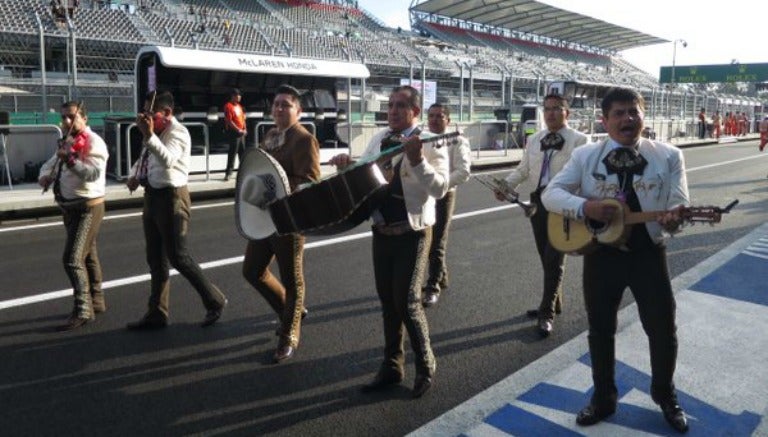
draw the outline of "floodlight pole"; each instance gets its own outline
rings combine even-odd
[[[366,80],[363,76],[361,79],[361,89],[360,98],[361,96],[360,105],[360,110],[361,122],[365,122],[366,111],[367,113],[365,97],[366,93]],[[366,58],[364,52],[363,54],[358,48],[356,52],[362,64],[365,65],[366,63]]]
[[[512,70],[506,68],[505,66],[510,77],[509,92],[508,105],[508,109],[511,111],[513,107],[514,99],[514,75],[512,71]]]
[[[468,62],[467,67],[469,70],[469,103],[468,114],[469,116],[467,120],[472,121],[474,109],[473,107],[474,103],[473,95],[474,89],[474,79],[473,66]]]
[[[71,63],[69,71],[71,75],[71,84],[68,93],[68,99],[72,101],[72,87],[74,90],[76,99],[79,95],[77,88],[77,66],[76,43],[75,28],[71,18],[67,11],[66,22],[69,33],[69,46],[71,53]]]
[[[37,22],[39,34],[40,52],[41,85],[42,111],[41,110],[42,122],[43,124],[47,124],[48,105],[47,102],[47,74],[46,69],[45,46],[44,29],[39,14],[35,11],[35,18]]]
[[[671,72],[670,85],[670,95],[668,99],[668,109],[667,113],[668,117],[672,118],[672,96],[676,87],[676,79],[675,75],[676,63],[676,52],[677,42],[681,43],[683,47],[687,47],[687,42],[682,39],[675,39],[673,42],[673,52]]]
[[[675,76],[676,56],[676,47],[678,42],[680,42],[681,43],[683,47],[687,47],[687,43],[685,40],[681,39],[677,39],[673,41],[673,56],[672,60],[671,77],[670,83],[674,84],[675,82]]]
[[[460,61],[455,61],[460,70],[460,78],[459,111],[459,121],[463,121],[464,91],[464,63]]]
[[[424,105],[425,107],[426,75],[426,68],[425,59],[420,57],[421,56],[416,56],[416,59],[420,62],[421,66],[421,74],[420,105],[421,106],[420,119],[424,120],[425,111]]]

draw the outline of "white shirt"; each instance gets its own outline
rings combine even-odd
[[[154,134],[147,140],[143,144],[149,154],[147,165],[149,185],[154,188],[179,187],[187,185],[189,168],[191,159],[191,138],[187,128],[172,116],[170,125],[159,135]],[[131,176],[136,176],[142,161],[143,151],[132,168]]]
[[[68,167],[65,163],[62,167],[59,182],[62,197],[69,200],[80,198],[86,198],[91,199],[105,196],[106,172],[107,162],[109,154],[107,147],[103,139],[86,126],[85,131],[88,136],[89,146],[89,151],[83,160],[77,159],[72,167]],[[55,153],[40,169],[39,178],[50,175],[53,167],[58,165],[58,158]],[[53,171],[54,179],[59,169]]]

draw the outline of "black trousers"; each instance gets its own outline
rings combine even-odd
[[[617,313],[625,288],[629,287],[635,299],[643,328],[649,340],[652,375],[651,382],[651,396],[656,403],[675,399],[673,376],[675,370],[678,346],[675,319],[676,304],[671,286],[666,259],[666,249],[662,246],[655,246],[645,249],[627,252],[611,247],[601,246],[594,253],[585,255],[583,281],[585,303],[589,322],[588,337],[593,379],[595,389],[592,400],[593,404],[603,407],[614,407],[617,401],[617,390],[614,377],[615,363],[615,335],[617,327]]]
[[[556,309],[562,309],[562,284],[565,268],[565,255],[554,248],[549,242],[547,222],[548,214],[541,201],[540,190],[531,194],[531,200],[537,206],[537,210],[530,220],[537,249],[543,270],[543,290],[539,308],[539,319],[553,319]]]
[[[148,185],[145,189],[143,217],[143,223],[146,245],[146,257],[151,276],[151,293],[148,306],[148,315],[168,317],[169,311],[169,300],[170,288],[169,265],[176,269],[195,289],[200,296],[204,306],[208,310],[215,309],[221,306],[225,299],[221,291],[205,277],[200,267],[189,253],[187,246],[191,207],[191,201],[187,187],[154,189]]]
[[[240,163],[242,163],[245,151],[246,139],[245,135],[240,135],[232,130],[227,130],[226,135],[229,145],[225,175],[228,176],[232,173],[234,166],[234,159],[236,153]]]
[[[404,374],[404,327],[408,334],[415,357],[414,358],[417,375],[431,376],[435,373],[436,364],[433,352],[431,348],[427,321],[422,304],[421,285],[426,266],[431,238],[431,227],[418,231],[410,231],[398,236],[382,235],[374,227],[373,234],[373,260],[376,288],[382,307],[385,341],[385,357],[380,371]]]

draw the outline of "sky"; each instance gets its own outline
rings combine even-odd
[[[768,9],[763,0],[734,1],[713,3],[714,7],[699,0],[651,0],[629,1],[593,0],[538,0],[547,4],[665,39],[670,42],[619,52],[625,59],[658,78],[660,66],[671,66],[674,54],[675,66],[729,64],[734,60],[742,64],[759,63],[768,63],[768,50],[763,36],[768,29]],[[410,28],[408,9],[412,0],[359,0],[359,6],[372,14],[388,25],[394,27]],[[679,42],[675,45],[671,42],[680,39],[688,43],[686,48]],[[733,8],[728,7],[729,3],[738,6]]]

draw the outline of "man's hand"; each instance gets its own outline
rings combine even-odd
[[[333,157],[329,160],[329,163],[337,167],[338,170],[343,170],[354,162],[351,158],[351,156],[347,154],[340,154]]]
[[[135,176],[132,176],[127,179],[126,184],[126,185],[131,193],[137,189],[139,185],[139,181],[138,180]]]
[[[509,196],[511,196],[515,198],[519,198],[519,194],[513,190],[510,190],[507,195],[504,191],[498,189],[494,189],[494,194],[497,200],[502,201],[509,201]]]
[[[682,211],[684,207],[679,205],[678,207],[660,214],[657,218],[658,223],[662,226],[663,229],[669,233],[673,233],[677,231],[682,223],[681,216]]]
[[[50,185],[52,182],[52,178],[46,175],[40,177],[38,181],[39,184],[42,188],[47,189]]]
[[[585,202],[583,210],[585,217],[604,223],[609,223],[619,211],[619,207],[617,205],[609,203],[604,203],[599,200],[589,200]]]
[[[137,115],[136,122],[138,128],[142,134],[145,140],[151,137],[154,133],[154,124],[152,115],[147,113],[141,113]]]
[[[506,196],[502,191],[498,190],[494,190],[494,194],[497,200],[502,201],[507,201],[507,197]]]
[[[423,146],[421,139],[417,136],[413,136],[406,138],[403,144],[406,157],[407,157],[411,165],[414,166],[418,165],[422,162],[423,158],[422,150]]]
[[[70,152],[69,153],[69,149],[68,145],[63,147],[59,147],[57,150],[56,155],[59,160],[66,162],[69,158]]]

